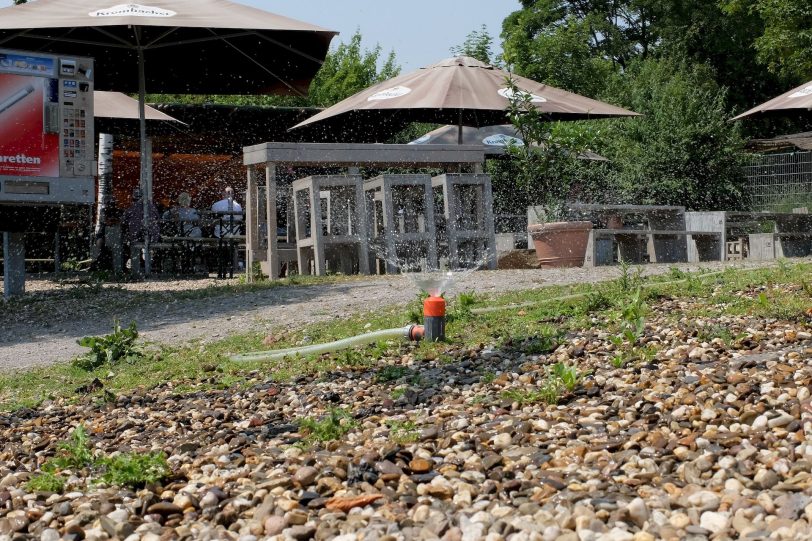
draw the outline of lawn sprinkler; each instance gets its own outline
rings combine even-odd
[[[440,296],[430,296],[425,299],[423,307],[424,333],[424,339],[430,342],[445,341],[446,307],[446,302],[444,298]]]

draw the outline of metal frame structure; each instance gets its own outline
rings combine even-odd
[[[812,151],[799,151],[795,152],[768,154],[753,154],[748,157],[749,163],[742,168],[747,180],[747,190],[751,198],[752,203],[751,207],[756,210],[788,211],[795,207],[807,205],[812,201]]]

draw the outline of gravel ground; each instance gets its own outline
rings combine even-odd
[[[157,343],[182,344],[197,340],[212,341],[240,332],[302,326],[314,322],[369,310],[371,303],[379,307],[405,303],[414,299],[418,290],[411,281],[401,276],[379,276],[321,285],[279,287],[261,291],[224,295],[213,294],[204,298],[179,299],[175,293],[237,282],[210,279],[146,282],[106,286],[100,289],[42,279],[28,280],[26,297],[6,306],[0,305],[0,370],[18,369],[68,360],[86,350],[75,343],[82,336],[109,334],[114,318],[125,324],[135,321],[143,338]],[[592,269],[510,270],[473,272],[458,276],[450,293],[472,290],[481,293],[495,293],[539,288],[544,286],[603,281],[615,278],[621,273],[619,267],[601,267]],[[703,263],[701,267],[707,269],[764,266],[771,262],[739,263]],[[643,271],[645,275],[667,273],[673,265],[645,265]],[[697,265],[676,265],[683,270],[698,269]]]
[[[554,351],[543,353],[525,343],[469,347],[449,346],[441,359],[422,359],[407,342],[374,367],[358,366],[282,384],[257,371],[249,388],[215,390],[202,386],[180,396],[174,383],[99,400],[99,394],[52,401],[0,417],[0,541],[116,540],[347,541],[718,541],[738,539],[811,540],[812,531],[812,312],[784,319],[726,314],[718,289],[699,301],[687,298],[653,300],[639,344],[657,350],[653,358],[616,369],[610,361],[616,352],[607,313],[594,313],[594,328],[572,330]],[[137,490],[95,483],[111,468],[98,459],[129,452],[165,452],[171,473],[162,481]],[[86,427],[94,459],[57,471],[65,486],[62,494],[34,490],[27,483],[79,423]],[[578,281],[611,276],[613,270],[479,274],[467,278],[487,291],[506,286],[509,276],[519,288],[561,280]],[[371,292],[385,293],[390,301],[413,293],[396,280],[384,279],[354,285],[344,292],[319,287],[311,304],[346,297],[369,303]],[[547,404],[532,394],[548,384],[553,362],[575,367],[585,376],[568,390],[559,387],[556,404]],[[805,295],[799,284],[769,284],[736,292],[754,303],[763,291],[773,297]],[[341,432],[310,442],[302,417],[340,419]]]

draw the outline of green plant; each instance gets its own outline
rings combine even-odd
[[[89,466],[93,463],[93,457],[89,442],[89,438],[83,426],[79,425],[73,431],[69,441],[58,444],[57,449],[57,455],[46,463],[43,467],[44,470],[53,472],[57,469],[64,469],[77,470]]]
[[[472,314],[471,310],[477,301],[477,295],[473,292],[463,292],[458,295],[456,300],[452,306],[452,309],[447,316],[447,323],[463,320],[467,320]]]
[[[645,312],[647,308],[642,295],[642,288],[638,287],[630,298],[622,308],[621,315],[621,331],[625,339],[632,344],[642,335],[645,329]]]
[[[582,305],[584,313],[588,314],[601,311],[611,307],[613,303],[609,296],[601,289],[596,289],[598,290],[588,292]]]
[[[336,440],[341,438],[357,425],[350,412],[342,408],[332,408],[326,416],[320,420],[307,417],[299,420],[299,425],[300,431],[304,433],[308,441],[315,441],[324,442]]]
[[[139,334],[134,321],[126,328],[122,328],[117,320],[114,325],[113,333],[103,336],[90,336],[78,340],[79,345],[90,348],[91,351],[75,359],[71,364],[86,371],[91,371],[106,364],[113,365],[128,358],[141,356],[141,352],[136,348],[135,342]]]
[[[769,306],[769,299],[765,292],[760,292],[757,298],[757,302],[758,304],[761,308],[766,310]]]
[[[490,371],[487,371],[482,374],[481,379],[482,383],[488,384],[492,383],[496,378],[496,374],[495,373]]]
[[[572,392],[580,383],[586,374],[578,371],[577,367],[568,365],[562,362],[554,364],[551,371],[551,376],[559,381],[568,392]]]
[[[624,293],[629,293],[637,289],[639,289],[642,283],[642,267],[636,267],[632,273],[632,266],[626,261],[620,261],[620,268],[621,274],[617,281],[618,288]]]
[[[43,471],[36,474],[26,483],[26,489],[30,492],[62,493],[65,486],[65,480],[60,476],[52,472],[47,471]]]
[[[398,444],[414,443],[419,440],[419,432],[414,422],[410,421],[405,421],[391,420],[386,422],[390,429],[390,437],[392,441]]]
[[[621,353],[617,353],[611,357],[610,362],[614,368],[623,368],[627,361],[626,357],[624,353],[620,352]]]
[[[406,316],[409,323],[419,324],[423,324],[423,303],[430,295],[426,292],[422,291],[417,294],[416,299],[407,305]]]
[[[548,325],[542,325],[536,335],[526,340],[521,349],[528,355],[536,355],[545,354],[554,351],[558,346],[561,335],[560,331],[553,327]]]
[[[108,485],[125,486],[135,488],[141,488],[148,484],[157,482],[169,475],[170,471],[164,452],[152,452],[148,453],[124,453],[110,457],[101,458],[95,464],[103,471],[100,481]]]
[[[375,382],[382,383],[393,381],[403,378],[410,372],[408,368],[397,365],[387,365],[376,373],[374,377]]]
[[[406,393],[406,389],[404,388],[397,388],[392,391],[391,396],[392,400],[397,400],[403,397]]]
[[[800,282],[803,290],[811,299],[812,297],[812,282],[805,280],[802,279]]]
[[[503,392],[501,396],[505,399],[521,404],[519,405],[532,404],[542,402],[551,405],[557,404],[560,398],[561,390],[561,384],[557,379],[548,377],[535,389],[514,389]]]

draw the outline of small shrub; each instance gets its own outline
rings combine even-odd
[[[638,287],[636,291],[622,308],[621,316],[622,320],[621,325],[622,334],[627,341],[633,344],[643,333],[645,329],[645,312],[647,308],[642,295],[642,289]]]
[[[129,327],[123,329],[119,322],[115,322],[113,333],[99,337],[85,337],[77,341],[79,345],[90,348],[90,352],[75,359],[71,364],[86,371],[92,371],[106,364],[111,366],[128,359],[142,355],[135,345],[138,334],[135,322],[131,323]]]
[[[581,382],[585,374],[578,371],[577,367],[568,365],[564,363],[560,362],[552,366],[551,375],[552,377],[558,379],[567,391],[572,392]]]

